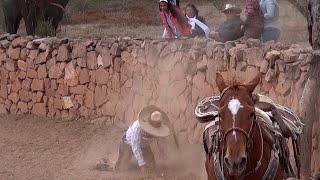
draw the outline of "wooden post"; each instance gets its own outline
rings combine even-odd
[[[307,179],[312,175],[311,168],[311,164],[313,160],[311,159],[312,151],[312,127],[314,122],[319,120],[320,114],[316,108],[318,106],[319,98],[320,98],[318,94],[320,86],[320,52],[316,52],[320,50],[320,0],[308,0],[307,7],[307,17],[309,36],[309,42],[315,51],[308,74],[308,79],[304,89],[303,95],[301,100],[300,109],[300,114],[305,124],[304,132],[301,138],[302,142],[301,152],[302,151],[301,157],[304,177]]]

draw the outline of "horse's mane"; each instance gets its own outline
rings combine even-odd
[[[226,72],[228,73],[223,73],[223,75],[226,85],[235,87],[240,86],[242,86],[251,79],[248,79],[248,77],[247,73],[243,72]]]

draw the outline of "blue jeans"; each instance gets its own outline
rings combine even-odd
[[[270,28],[266,28],[263,30],[262,37],[262,41],[265,42],[274,40],[276,42],[278,39],[280,35],[280,30],[276,28],[268,27]]]

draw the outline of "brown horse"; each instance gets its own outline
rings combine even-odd
[[[216,83],[220,91],[220,99],[217,105],[219,110],[215,116],[212,114],[205,118],[198,118],[200,122],[206,122],[211,121],[216,118],[215,125],[209,127],[204,131],[203,138],[204,147],[206,152],[206,160],[205,165],[208,179],[212,180],[217,179],[221,180],[226,179],[244,179],[248,180],[273,179],[283,179],[287,177],[288,161],[289,154],[286,140],[282,137],[277,135],[270,130],[262,123],[257,120],[255,112],[255,102],[252,93],[260,81],[259,73],[253,80],[246,84],[234,83],[228,86],[221,75],[217,73]]]

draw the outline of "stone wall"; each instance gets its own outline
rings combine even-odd
[[[125,38],[100,40],[76,40],[49,38],[41,39],[4,34],[0,38],[0,113],[23,114],[32,114],[49,117],[69,119],[83,119],[93,122],[113,123],[120,126],[128,126],[135,118],[142,107],[148,104],[154,104],[162,108],[167,112],[174,127],[180,138],[191,143],[198,142],[201,137],[203,125],[197,122],[194,116],[194,109],[199,100],[211,95],[218,94],[218,90],[215,84],[215,75],[217,71],[236,76],[241,79],[250,80],[257,70],[263,73],[263,79],[255,91],[266,95],[278,103],[286,105],[292,108],[297,112],[312,54],[312,50],[296,45],[287,46],[280,43],[261,44],[258,40],[249,40],[245,42],[229,43],[222,44],[200,39],[193,39],[170,41]],[[314,128],[314,158],[319,158],[314,162],[320,162],[319,131],[320,123],[316,121]],[[320,170],[320,163],[313,163],[313,170]]]

